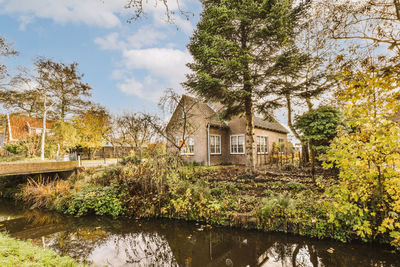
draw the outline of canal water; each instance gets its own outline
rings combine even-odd
[[[141,221],[123,219],[119,220],[103,217],[92,217],[76,218],[35,210],[25,210],[10,201],[0,200],[0,230],[16,238],[23,239],[31,239],[34,244],[44,247],[50,248],[63,255],[68,255],[80,261],[92,263],[98,266],[232,266],[347,266],[400,266],[400,254],[396,254],[388,248],[369,244],[343,244],[335,241],[317,240],[284,234],[266,233],[217,227],[210,227],[206,225],[170,220],[157,220]]]

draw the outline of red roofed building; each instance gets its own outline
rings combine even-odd
[[[15,142],[21,140],[25,140],[29,136],[41,135],[43,127],[43,123],[42,119],[38,119],[16,114],[7,115],[5,128],[4,133],[4,143],[8,143]],[[53,126],[54,122],[52,121],[46,121],[46,133],[50,132]]]

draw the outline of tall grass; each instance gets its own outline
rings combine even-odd
[[[279,193],[277,194],[273,194],[269,196],[264,198],[262,201],[261,207],[259,212],[261,216],[265,218],[269,217],[273,214],[277,214],[277,211],[286,212],[294,210],[296,207],[296,202],[289,194],[285,193]]]
[[[54,199],[61,194],[66,195],[70,194],[71,183],[68,181],[56,179],[56,180],[45,179],[41,177],[37,181],[32,179],[28,179],[27,183],[22,187],[20,192],[18,196],[21,200],[32,205],[31,208],[49,208],[52,204]]]

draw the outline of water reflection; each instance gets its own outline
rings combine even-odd
[[[89,262],[102,266],[106,265],[113,266],[400,266],[400,256],[371,245],[354,244],[348,245],[330,241],[321,241],[280,234],[269,234],[252,231],[245,231],[220,228],[212,229],[191,223],[163,220],[142,221],[128,220],[116,220],[96,217],[74,218],[36,211],[25,211],[22,216],[9,220],[5,220],[0,223],[0,230],[7,231],[14,237],[25,239],[31,239],[38,245],[51,248],[64,255],[69,255],[82,261]],[[8,210],[14,210],[11,203],[0,202],[2,216],[6,216],[4,206],[8,206]]]

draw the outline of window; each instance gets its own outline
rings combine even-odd
[[[233,154],[244,154],[244,135],[234,135],[230,136],[230,153]]]
[[[211,135],[210,138],[210,150],[211,154],[221,154],[221,136],[219,135]]]
[[[267,136],[257,136],[257,153],[260,154],[267,154],[268,152],[268,140]]]
[[[284,153],[285,146],[284,142],[285,142],[283,138],[279,138],[278,141],[278,145],[279,151],[280,153]]]
[[[182,139],[177,138],[177,145],[181,147],[181,155],[194,155],[194,141],[193,137],[187,137],[185,143],[183,143]]]

